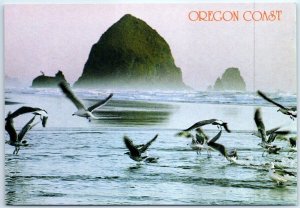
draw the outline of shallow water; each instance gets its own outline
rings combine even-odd
[[[12,154],[14,148],[8,145],[5,146],[5,169],[6,203],[10,205],[104,205],[113,204],[150,205],[295,205],[297,201],[297,183],[295,177],[284,185],[278,186],[267,177],[266,163],[277,160],[281,160],[280,164],[290,171],[297,171],[297,154],[288,153],[287,141],[275,141],[283,149],[279,155],[269,155],[262,158],[262,149],[257,145],[261,140],[250,134],[256,129],[253,117],[257,97],[237,105],[237,98],[225,102],[226,96],[219,93],[207,95],[199,93],[170,93],[162,92],[158,95],[135,92],[126,97],[126,92],[115,92],[114,99],[96,113],[104,118],[90,123],[86,119],[71,116],[75,109],[72,103],[56,90],[6,90],[5,96],[10,102],[5,107],[5,112],[12,111],[23,105],[37,106],[46,109],[50,115],[46,129],[38,125],[27,134],[27,139],[30,145],[21,149],[18,156]],[[237,148],[239,157],[238,164],[231,164],[216,151],[212,152],[212,157],[208,158],[205,151],[198,155],[190,149],[188,139],[173,136],[179,131],[191,125],[198,120],[217,118],[227,121],[232,133],[223,132],[218,142],[224,144],[228,149]],[[158,132],[159,136],[149,149],[149,155],[159,157],[158,163],[137,163],[124,154],[126,150],[122,137],[127,134],[138,145],[151,139]],[[296,133],[296,122],[277,112],[277,107],[266,105],[262,108],[263,118],[267,129],[282,125],[284,129],[289,129]],[[93,103],[96,95],[102,98],[109,92],[98,94],[93,91],[76,91],[85,98],[85,103]],[[25,115],[14,120],[18,130],[32,115]],[[205,126],[204,129],[211,138],[219,132],[215,126]],[[205,97],[206,100],[218,100],[218,102],[201,102],[194,97]],[[288,95],[288,104],[295,104],[295,97]],[[194,99],[181,101],[181,96],[191,97]],[[284,103],[286,96],[277,98]],[[248,96],[241,94],[241,99]],[[5,133],[6,141],[9,136]]]

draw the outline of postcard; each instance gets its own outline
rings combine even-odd
[[[187,3],[158,4],[148,3],[104,4],[5,4],[4,9],[4,32],[5,158],[5,204],[10,205],[283,205],[297,205],[297,106],[296,29],[296,5],[292,3]]]

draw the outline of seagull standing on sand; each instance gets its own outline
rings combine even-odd
[[[156,134],[153,139],[152,139],[145,144],[139,145],[134,145],[132,141],[129,137],[125,136],[124,137],[124,142],[129,152],[124,153],[127,154],[128,154],[131,159],[136,161],[138,162],[142,161],[149,162],[156,162],[158,158],[148,157],[147,153],[146,152],[150,145],[157,139],[158,135],[159,134]],[[144,154],[145,153],[147,154]]]
[[[221,120],[215,119],[211,119],[207,120],[204,120],[197,122],[188,128],[182,131],[189,131],[202,126],[210,124],[215,125],[219,128],[224,127],[224,128],[228,133],[232,132],[228,129],[227,123]]]
[[[296,177],[296,175],[288,171],[281,169],[276,169],[273,162],[271,162],[268,173],[268,177],[272,180],[276,182],[278,186],[279,185],[282,184],[288,181],[289,180],[288,176],[289,177],[293,176]]]
[[[96,120],[102,118],[94,116],[92,113],[95,109],[106,104],[111,98],[113,96],[112,92],[106,99],[102,100],[87,108],[83,105],[83,104],[75,95],[71,90],[69,86],[64,82],[62,82],[58,84],[64,94],[66,95],[66,97],[70,99],[72,103],[76,106],[78,110],[71,115],[75,116],[74,115],[81,117],[84,117],[88,119],[90,122],[92,119]]]
[[[31,123],[35,120],[35,116],[27,122],[18,134],[17,133],[14,127],[13,123],[13,119],[11,118],[6,119],[5,128],[6,131],[8,132],[10,139],[9,141],[6,141],[6,143],[12,146],[15,146],[15,149],[13,153],[17,155],[20,149],[20,146],[28,146],[28,144],[26,140],[22,140],[27,132],[35,126],[38,122],[34,124]],[[10,115],[10,114],[11,113],[7,114]]]
[[[279,111],[284,114],[289,116],[293,121],[297,116],[297,108],[296,106],[290,107],[286,107],[276,102],[265,95],[265,94],[258,90],[257,92],[259,96],[260,96],[264,99],[273,104],[279,107],[279,110],[278,108],[277,112]]]
[[[24,106],[22,107],[21,107],[12,113],[9,113],[5,119],[6,121],[10,119],[13,119],[23,114],[30,113],[34,113],[32,114],[40,116],[42,123],[43,127],[45,127],[47,122],[48,116],[48,114],[46,110],[40,108]]]

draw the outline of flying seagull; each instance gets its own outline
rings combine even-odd
[[[203,145],[203,144],[209,140],[209,137],[206,135],[201,127],[195,129],[196,133],[196,139],[198,142],[199,143]]]
[[[210,151],[214,149],[211,145],[212,144],[216,142],[220,137],[222,132],[222,131],[221,129],[219,133],[209,140],[204,139],[203,148],[201,148],[207,150],[208,157],[212,156],[210,155]],[[203,135],[204,134],[207,139],[208,137],[203,131]]]
[[[112,93],[106,98],[103,100],[99,101],[93,105],[87,108],[84,105],[75,95],[70,88],[65,82],[61,82],[60,84],[59,82],[59,86],[64,94],[65,94],[67,98],[71,100],[71,102],[75,105],[78,110],[71,115],[75,116],[74,115],[81,117],[84,117],[88,119],[90,121],[93,119],[102,119],[99,117],[97,117],[92,114],[93,111],[97,108],[104,105],[110,100],[113,95]]]
[[[281,169],[275,168],[275,167],[273,162],[271,162],[268,173],[269,178],[277,183],[277,185],[283,184],[284,183],[288,181],[290,179],[287,177],[291,176],[295,176],[293,177],[297,176],[295,174],[280,168]]]
[[[28,144],[26,140],[22,140],[27,132],[35,126],[38,122],[34,124],[32,124],[35,118],[35,115],[33,118],[28,121],[20,131],[18,135],[13,124],[13,119],[10,118],[6,120],[5,126],[5,130],[8,132],[10,139],[9,141],[6,141],[6,143],[12,146],[15,146],[15,149],[13,153],[17,155],[21,146],[28,146]]]
[[[290,133],[290,131],[286,130],[278,130],[282,127],[278,127],[271,129],[267,131],[266,130],[267,141],[265,142],[270,143],[272,143],[277,137],[278,136],[283,135],[281,136],[286,135]],[[261,133],[259,132],[255,132],[251,134],[254,135],[260,138],[261,138]]]
[[[237,150],[235,149],[231,151],[227,151],[224,145],[223,145],[219,143],[213,142],[208,143],[209,146],[214,149],[218,151],[231,163],[236,163],[236,161],[238,158],[237,154]]]
[[[261,135],[259,136],[262,140],[262,141],[259,145],[264,148],[264,150],[263,155],[266,150],[269,154],[278,154],[278,151],[282,148],[275,146],[277,145],[272,145],[271,142],[273,142],[275,138],[274,139],[272,138],[270,139],[271,134],[268,140],[267,135],[265,128],[262,118],[261,111],[260,113],[260,108],[257,108],[255,111],[254,119],[257,127],[258,133]]]
[[[126,146],[129,151],[124,154],[128,154],[131,159],[139,162],[147,159],[146,163],[149,159],[149,161],[152,161],[152,157],[148,159],[148,155],[142,154],[145,153],[151,144],[157,139],[158,135],[159,134],[156,134],[153,139],[152,139],[145,144],[139,145],[134,145],[132,141],[129,137],[125,136],[123,138],[124,142]],[[156,159],[157,161],[157,158]]]
[[[213,138],[209,140],[209,138],[200,127],[199,127],[195,129],[196,131],[196,136],[195,136],[190,132],[185,130],[180,132],[175,135],[177,136],[181,136],[192,139],[190,146],[192,149],[197,151],[197,154],[201,153],[201,150],[207,150],[208,156],[210,156],[209,151],[212,150],[213,150],[208,144],[217,140],[221,136],[221,132],[220,132]]]
[[[284,114],[289,116],[293,121],[297,116],[297,108],[296,106],[290,107],[286,107],[276,102],[268,97],[262,92],[258,90],[257,92],[259,96],[260,96],[264,99],[273,104],[279,107],[279,110],[278,108],[277,112],[279,111]]]
[[[48,114],[46,110],[40,108],[34,107],[25,106],[21,107],[12,113],[9,113],[5,119],[6,121],[10,119],[13,119],[23,114],[29,113],[33,113],[35,115],[39,115],[42,122],[43,127],[45,127],[47,122],[48,116]]]
[[[204,120],[197,122],[188,128],[182,131],[189,131],[202,126],[210,124],[215,125],[219,128],[224,127],[225,130],[230,133],[231,132],[228,128],[227,123],[221,120],[215,119],[211,119],[207,120]]]

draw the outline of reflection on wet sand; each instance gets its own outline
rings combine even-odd
[[[140,125],[138,126],[145,125],[152,125],[165,123],[167,122],[175,107],[174,105],[163,103],[148,102],[136,101],[126,101],[114,100],[106,104],[105,108],[100,108],[99,110],[95,110],[94,113],[95,115],[104,118],[100,120],[93,120],[93,123],[101,124],[118,125]]]

